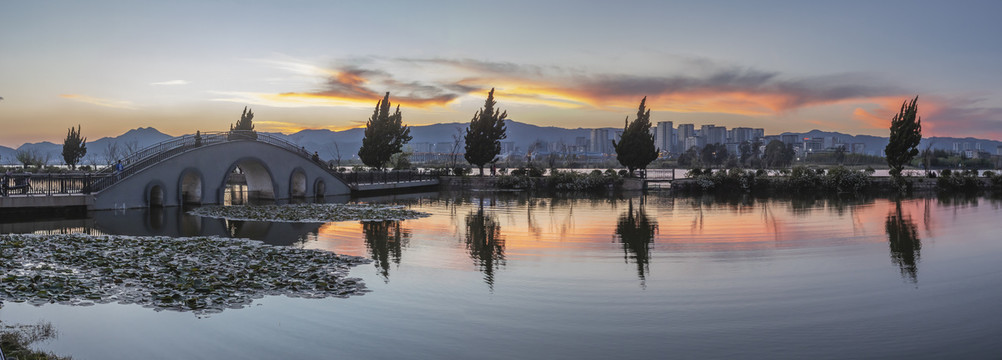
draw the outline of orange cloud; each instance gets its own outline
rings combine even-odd
[[[98,98],[85,95],[73,94],[61,94],[60,97],[66,99],[105,107],[123,109],[136,109],[133,103],[129,101],[118,100]]]

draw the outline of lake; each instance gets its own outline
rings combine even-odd
[[[4,302],[0,317],[6,323],[52,322],[60,335],[40,348],[81,359],[187,358],[390,359],[409,358],[552,359],[662,358],[990,358],[1002,355],[1002,309],[1002,236],[998,233],[1002,199],[986,197],[828,198],[675,197],[668,193],[593,196],[533,196],[519,192],[437,192],[364,199],[360,201],[403,204],[432,216],[401,221],[300,224],[239,222],[193,217],[176,208],[92,213],[89,218],[0,224],[0,233],[26,232],[188,236],[205,235],[248,237],[279,246],[315,248],[374,259],[372,263],[352,268],[351,276],[363,278],[371,293],[348,298],[308,299],[273,296],[255,300],[253,306],[205,316],[117,304],[86,306],[44,305]]]

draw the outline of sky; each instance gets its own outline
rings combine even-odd
[[[1000,1],[453,1],[43,1],[3,1],[0,14],[0,146],[16,147],[25,142],[62,141],[68,128],[80,124],[84,136],[94,140],[149,125],[171,135],[227,130],[246,106],[254,110],[256,130],[290,133],[305,129],[340,130],[363,126],[379,99],[389,91],[391,104],[400,104],[406,125],[470,121],[492,87],[499,107],[507,111],[510,119],[538,125],[573,128],[622,127],[625,118],[634,119],[642,97],[652,112],[651,121],[765,128],[767,135],[816,129],[887,137],[890,120],[904,101],[918,95],[924,135],[1002,139],[1002,26]]]

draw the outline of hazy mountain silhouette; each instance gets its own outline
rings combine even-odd
[[[291,134],[269,133],[297,144],[312,152],[317,152],[322,159],[335,159],[339,150],[343,161],[356,158],[365,129],[356,128],[341,131],[321,130],[304,130]],[[534,142],[541,141],[553,144],[574,145],[579,137],[590,139],[591,128],[570,129],[551,126],[540,126],[509,120],[505,121],[508,137],[504,141],[513,141],[519,152],[525,152]],[[106,148],[109,143],[114,143],[121,149],[131,146],[141,149],[173,137],[151,127],[140,127],[115,137],[104,137],[87,143],[88,152],[80,164],[103,164],[106,160]],[[425,143],[453,143],[453,135],[464,136],[467,122],[411,126],[412,144]],[[804,133],[783,132],[801,137],[838,137],[842,143],[863,143],[867,152],[881,156],[889,138],[866,135],[855,135],[817,130]],[[15,156],[18,150],[33,150],[43,156],[49,154],[50,164],[61,164],[63,160],[61,155],[62,143],[39,142],[23,144],[16,149],[0,146],[0,164],[17,164]],[[1002,141],[970,138],[934,137],[921,139],[920,149],[924,149],[931,143],[933,149],[952,150],[954,143],[968,143],[973,150],[979,143],[983,151],[995,154],[997,146],[1002,146]],[[607,127],[612,134],[619,127]]]

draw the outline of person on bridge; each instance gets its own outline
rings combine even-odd
[[[2,178],[2,181],[0,181],[0,195],[4,196],[8,196],[7,190],[10,185],[10,179],[12,174],[11,170],[8,169]]]

